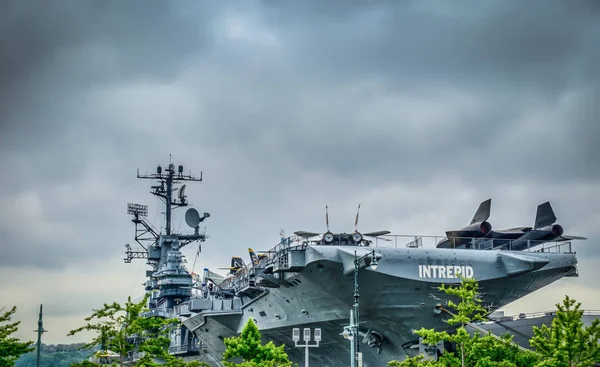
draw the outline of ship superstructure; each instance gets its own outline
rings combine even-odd
[[[171,350],[174,354],[220,366],[225,338],[239,334],[248,320],[252,317],[265,340],[286,345],[286,351],[294,362],[301,363],[304,358],[303,351],[294,347],[294,329],[320,329],[320,346],[310,350],[310,362],[320,366],[339,366],[354,363],[367,367],[381,366],[392,360],[415,354],[422,350],[418,337],[411,332],[422,327],[451,330],[445,320],[449,317],[439,310],[449,297],[436,289],[441,284],[459,284],[461,276],[476,278],[480,284],[484,305],[491,309],[500,308],[564,277],[577,276],[576,256],[568,240],[550,244],[549,239],[525,241],[525,251],[511,250],[511,244],[520,238],[485,237],[492,229],[480,208],[469,228],[447,233],[448,239],[440,241],[440,237],[394,235],[387,231],[363,233],[358,231],[358,213],[353,233],[343,233],[298,231],[292,236],[282,236],[280,243],[258,255],[249,247],[250,262],[246,265],[240,257],[232,256],[228,276],[223,276],[205,268],[199,282],[194,282],[192,274],[182,265],[181,247],[193,241],[203,242],[206,238],[197,225],[210,215],[201,216],[191,208],[186,214],[186,222],[195,229],[192,235],[173,234],[169,225],[171,206],[186,206],[187,202],[180,190],[175,200],[171,194],[175,182],[195,179],[183,174],[183,167],[170,164],[163,174],[159,168],[156,174],[137,177],[159,180],[151,193],[162,198],[166,205],[167,224],[164,233],[155,230],[142,219],[146,207],[129,204],[136,224],[136,241],[147,234],[150,245],[137,252],[127,247],[126,263],[136,257],[147,259],[152,268],[147,274],[146,290],[154,293],[149,304],[152,315],[182,318],[184,327],[173,333]],[[461,244],[450,248],[438,244],[450,242]],[[354,316],[349,320],[351,308]]]
[[[135,250],[127,243],[125,262],[130,263],[132,259],[145,259],[152,269],[145,272],[147,279],[144,284],[146,292],[151,293],[148,306],[149,310],[148,316],[173,317],[178,314],[175,310],[179,305],[188,303],[193,293],[193,275],[184,265],[184,260],[181,248],[196,241],[200,244],[205,241],[207,237],[204,231],[200,231],[200,224],[211,215],[205,212],[201,217],[196,209],[190,208],[186,211],[185,216],[186,223],[193,228],[193,233],[189,234],[176,233],[172,230],[171,217],[174,208],[189,206],[185,192],[187,186],[182,182],[202,182],[202,172],[199,177],[184,173],[183,165],[176,166],[172,162],[165,168],[158,166],[154,174],[140,174],[138,169],[137,177],[141,179],[149,179],[155,181],[155,185],[151,186],[151,194],[160,198],[165,206],[165,223],[164,230],[158,230],[145,220],[149,211],[146,205],[128,203],[127,212],[133,216],[132,220],[135,225],[135,240],[141,248]],[[198,352],[199,340],[187,328],[181,327],[172,333],[172,353],[183,355],[194,354]],[[133,360],[138,356],[132,355]]]

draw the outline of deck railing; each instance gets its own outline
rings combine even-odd
[[[464,248],[465,244],[474,249],[485,250],[508,250],[542,252],[572,252],[571,241],[565,241],[560,242],[552,241],[527,240],[496,238],[487,238],[455,237],[447,243],[447,248]],[[399,235],[391,234],[370,238],[365,238],[368,242],[368,246],[376,247],[411,248],[436,248],[439,243],[447,237],[442,236],[426,235],[403,234]],[[302,246],[322,244],[320,239],[306,239],[295,236],[286,238],[267,252],[265,258],[271,258],[280,253],[288,251],[290,249],[296,249]],[[366,246],[362,242],[360,246]],[[337,242],[332,245],[339,245]]]
[[[551,316],[556,316],[557,312],[556,309],[552,311],[546,311],[530,313],[521,313],[517,315],[490,317],[492,319],[499,322],[503,322],[520,320],[527,319],[532,319]],[[583,310],[583,316],[600,317],[600,310]],[[484,323],[491,323],[494,321],[485,321]]]

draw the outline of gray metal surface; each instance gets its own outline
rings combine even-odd
[[[401,359],[411,351],[408,347],[419,342],[412,331],[421,327],[441,329],[448,329],[444,316],[434,312],[435,305],[448,297],[435,289],[442,283],[456,284],[461,281],[455,277],[434,277],[426,278],[419,271],[419,265],[430,263],[440,267],[471,266],[484,294],[484,304],[501,307],[565,276],[576,275],[576,260],[574,254],[531,253],[505,253],[500,251],[378,248],[377,252],[381,254],[377,270],[362,269],[359,276],[359,286],[361,297],[361,332],[373,331],[382,337],[381,344],[373,343],[373,347],[361,343],[364,366],[379,366],[392,359]],[[295,361],[302,361],[301,351],[293,349],[292,332],[293,327],[320,327],[323,332],[322,347],[311,350],[311,360],[321,366],[338,366],[348,362],[350,343],[338,334],[348,322],[348,314],[353,302],[353,276],[344,274],[349,253],[356,249],[348,246],[309,246],[305,248],[306,262],[302,271],[287,274],[286,280],[295,285],[272,289],[249,305],[241,308],[242,314],[229,313],[223,316],[207,311],[184,320],[184,324],[202,340],[211,354],[220,355],[224,352],[222,338],[239,334],[249,317],[255,320],[265,339],[286,344],[286,350]],[[543,263],[542,268],[536,269],[535,262]]]

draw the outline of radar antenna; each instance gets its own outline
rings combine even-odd
[[[183,173],[183,165],[178,165],[176,173],[174,164],[170,162],[169,167],[165,169],[165,173],[162,172],[162,167],[158,166],[155,174],[145,175],[140,175],[138,168],[137,178],[144,179],[158,180],[160,185],[151,186],[152,190],[150,193],[162,199],[165,204],[166,223],[165,227],[167,236],[171,234],[171,215],[172,207],[182,207],[188,205],[185,195],[185,185],[182,186],[179,193],[179,201],[173,200],[173,185],[183,181],[202,182],[202,172],[200,172],[200,177],[197,178],[190,174],[185,176]]]
[[[156,269],[161,259],[160,250],[164,241],[170,242],[174,250],[178,249],[194,241],[202,242],[206,239],[205,235],[199,232],[199,224],[211,215],[205,212],[201,217],[196,209],[190,208],[185,214],[186,223],[194,229],[194,234],[182,235],[172,233],[172,212],[175,208],[188,206],[185,183],[179,189],[174,186],[181,182],[202,182],[202,171],[198,178],[190,174],[184,174],[184,169],[182,165],[176,166],[171,161],[166,168],[157,165],[156,173],[150,174],[141,174],[137,169],[137,178],[155,180],[156,184],[151,186],[150,193],[160,198],[165,206],[165,231],[163,235],[145,220],[148,214],[148,209],[147,205],[127,203],[127,213],[134,216],[132,220],[135,224],[135,241],[143,248],[139,250],[133,250],[130,245],[126,243],[126,253],[125,262],[130,263],[132,259],[137,258],[147,259],[148,263]]]

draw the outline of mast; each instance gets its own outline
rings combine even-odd
[[[173,200],[174,184],[184,181],[202,182],[202,172],[200,172],[200,177],[197,178],[191,174],[185,175],[183,173],[183,166],[179,165],[176,172],[174,163],[170,163],[163,174],[161,165],[157,166],[156,173],[148,175],[140,175],[138,168],[137,178],[144,179],[158,180],[161,185],[152,186],[153,191],[149,192],[152,194],[162,199],[165,204],[165,229],[166,235],[171,235],[171,220],[173,207],[183,207],[188,205],[185,194],[185,185],[182,186],[179,191],[179,201]]]
[[[147,280],[145,284],[145,290],[152,293],[149,303],[149,309],[160,308],[161,314],[171,312],[173,306],[185,301],[191,296],[192,276],[183,265],[183,256],[181,248],[195,241],[202,243],[207,239],[206,234],[199,231],[199,224],[209,217],[210,213],[205,213],[201,216],[195,208],[189,208],[185,214],[185,222],[194,230],[194,234],[184,234],[174,233],[172,226],[172,210],[189,205],[185,194],[186,182],[202,182],[202,171],[197,178],[190,173],[184,175],[184,167],[170,161],[167,167],[157,166],[155,174],[141,174],[137,169],[137,178],[157,181],[151,187],[150,193],[160,198],[164,205],[165,214],[164,231],[158,230],[146,221],[148,213],[148,207],[144,205],[128,203],[128,214],[134,215],[132,220],[135,224],[135,241],[143,248],[134,250],[127,244],[125,262],[130,263],[133,258],[146,259],[153,269],[146,272]]]

